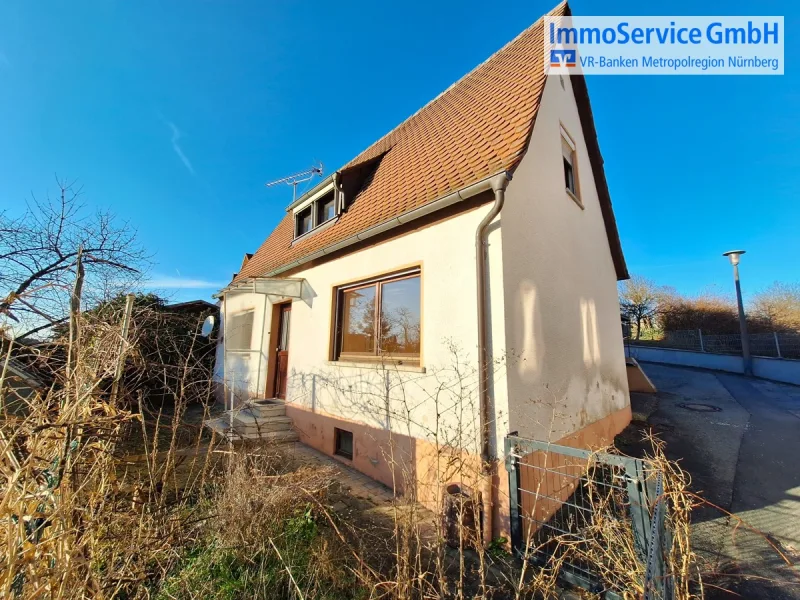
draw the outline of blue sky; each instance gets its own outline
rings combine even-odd
[[[81,180],[89,205],[107,207],[137,227],[141,240],[156,256],[153,278],[169,288],[176,299],[207,297],[237,270],[243,253],[255,251],[281,216],[292,194],[289,188],[266,189],[263,183],[323,161],[328,169],[336,169],[490,55],[553,6],[554,0],[506,1],[491,15],[483,1],[407,1],[402,3],[187,0],[156,1],[86,0],[75,3],[4,0],[0,8],[0,210],[21,211],[25,198],[54,191],[54,174]],[[629,269],[691,294],[709,287],[728,292],[731,272],[720,252],[736,247],[748,249],[741,268],[746,293],[775,281],[800,282],[800,142],[798,44],[793,33],[800,8],[793,2],[705,1],[702,14],[785,15],[787,75],[778,77],[686,76],[590,77],[588,83],[609,185]],[[699,4],[687,2],[606,2],[572,1],[575,14],[697,14]]]

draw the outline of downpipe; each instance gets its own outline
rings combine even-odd
[[[506,188],[511,178],[510,174],[504,172],[492,178],[490,182],[495,198],[491,209],[481,221],[477,228],[475,241],[476,247],[477,310],[478,324],[479,388],[482,477],[482,508],[483,516],[482,525],[483,541],[486,546],[491,542],[493,532],[494,478],[497,467],[496,458],[491,448],[491,438],[490,425],[493,419],[490,413],[489,380],[491,373],[487,348],[488,326],[486,313],[487,297],[487,284],[486,280],[487,266],[487,251],[486,232],[490,224],[500,213],[504,205]]]

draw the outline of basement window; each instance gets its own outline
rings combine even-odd
[[[564,171],[565,185],[565,189],[568,195],[577,203],[582,207],[580,199],[577,178],[577,161],[576,144],[572,138],[562,126],[561,129],[561,136],[562,158]]]
[[[353,456],[353,436],[352,432],[337,428],[334,428],[335,436],[335,454],[343,457],[352,460]]]

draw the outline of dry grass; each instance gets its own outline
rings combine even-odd
[[[210,364],[193,353],[195,332],[189,329],[179,344],[169,335],[157,336],[156,357],[138,355],[137,335],[160,322],[145,310],[135,318],[128,345],[120,345],[120,315],[81,319],[80,334],[64,352],[56,346],[55,354],[71,354],[73,367],[68,374],[63,365],[53,370],[53,386],[29,399],[20,414],[3,413],[0,423],[0,447],[3,482],[0,499],[0,598],[182,598],[315,597],[346,598],[359,581],[342,562],[341,541],[319,510],[332,477],[325,469],[290,470],[284,456],[272,448],[232,453],[196,429],[194,439],[187,439],[182,419],[188,404],[211,405]],[[154,420],[149,417],[145,393],[154,377],[169,395],[172,409]],[[127,377],[116,399],[108,391],[118,362],[133,357],[136,377]],[[0,400],[6,398],[0,379]]]
[[[605,584],[627,598],[641,597],[644,566],[634,547],[629,525],[610,512],[608,499],[595,492],[594,517],[582,533],[589,543],[556,540],[565,550],[544,570],[506,554],[501,541],[479,544],[481,503],[477,494],[454,504],[455,537],[445,521],[420,508],[412,483],[418,474],[403,470],[401,459],[387,455],[406,493],[388,512],[341,518],[330,508],[338,493],[331,470],[297,466],[279,449],[263,446],[237,450],[196,430],[188,437],[182,419],[188,405],[211,405],[210,366],[193,353],[195,330],[179,344],[166,335],[156,357],[136,356],[139,378],[123,380],[119,396],[113,400],[107,386],[119,362],[141,350],[136,338],[154,322],[141,315],[134,321],[128,346],[120,346],[120,315],[85,321],[68,351],[74,358],[72,371],[57,370],[53,387],[30,399],[23,414],[5,414],[0,422],[3,486],[0,492],[0,597],[24,599],[111,598],[211,599],[266,598],[381,598],[403,600],[435,598],[524,598],[555,596],[560,564],[573,552],[594,563]],[[650,464],[663,473],[673,538],[668,557],[679,598],[689,598],[694,558],[688,543],[688,517],[691,507],[684,473],[666,460],[657,444]],[[454,431],[437,428],[435,439],[440,451],[428,480],[441,504],[451,481],[479,481],[492,468],[466,460],[452,448],[464,447],[462,437],[474,437],[474,426],[458,422]],[[156,375],[169,394],[172,409],[145,423],[149,399],[139,383]],[[461,395],[433,397],[441,413],[465,409]],[[459,395],[470,385],[452,385]]]

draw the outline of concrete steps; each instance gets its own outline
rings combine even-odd
[[[254,441],[278,443],[288,443],[298,441],[300,436],[292,429],[289,430],[267,432],[241,433],[235,432],[231,437],[233,441]]]
[[[247,407],[249,412],[261,418],[276,417],[285,416],[285,405],[279,402],[268,400],[254,400]]]
[[[297,441],[299,437],[292,427],[292,419],[285,416],[285,406],[280,402],[269,400],[252,400],[237,410],[231,415],[230,411],[206,422],[206,426],[233,441],[251,440],[258,441],[266,441],[279,443]]]

